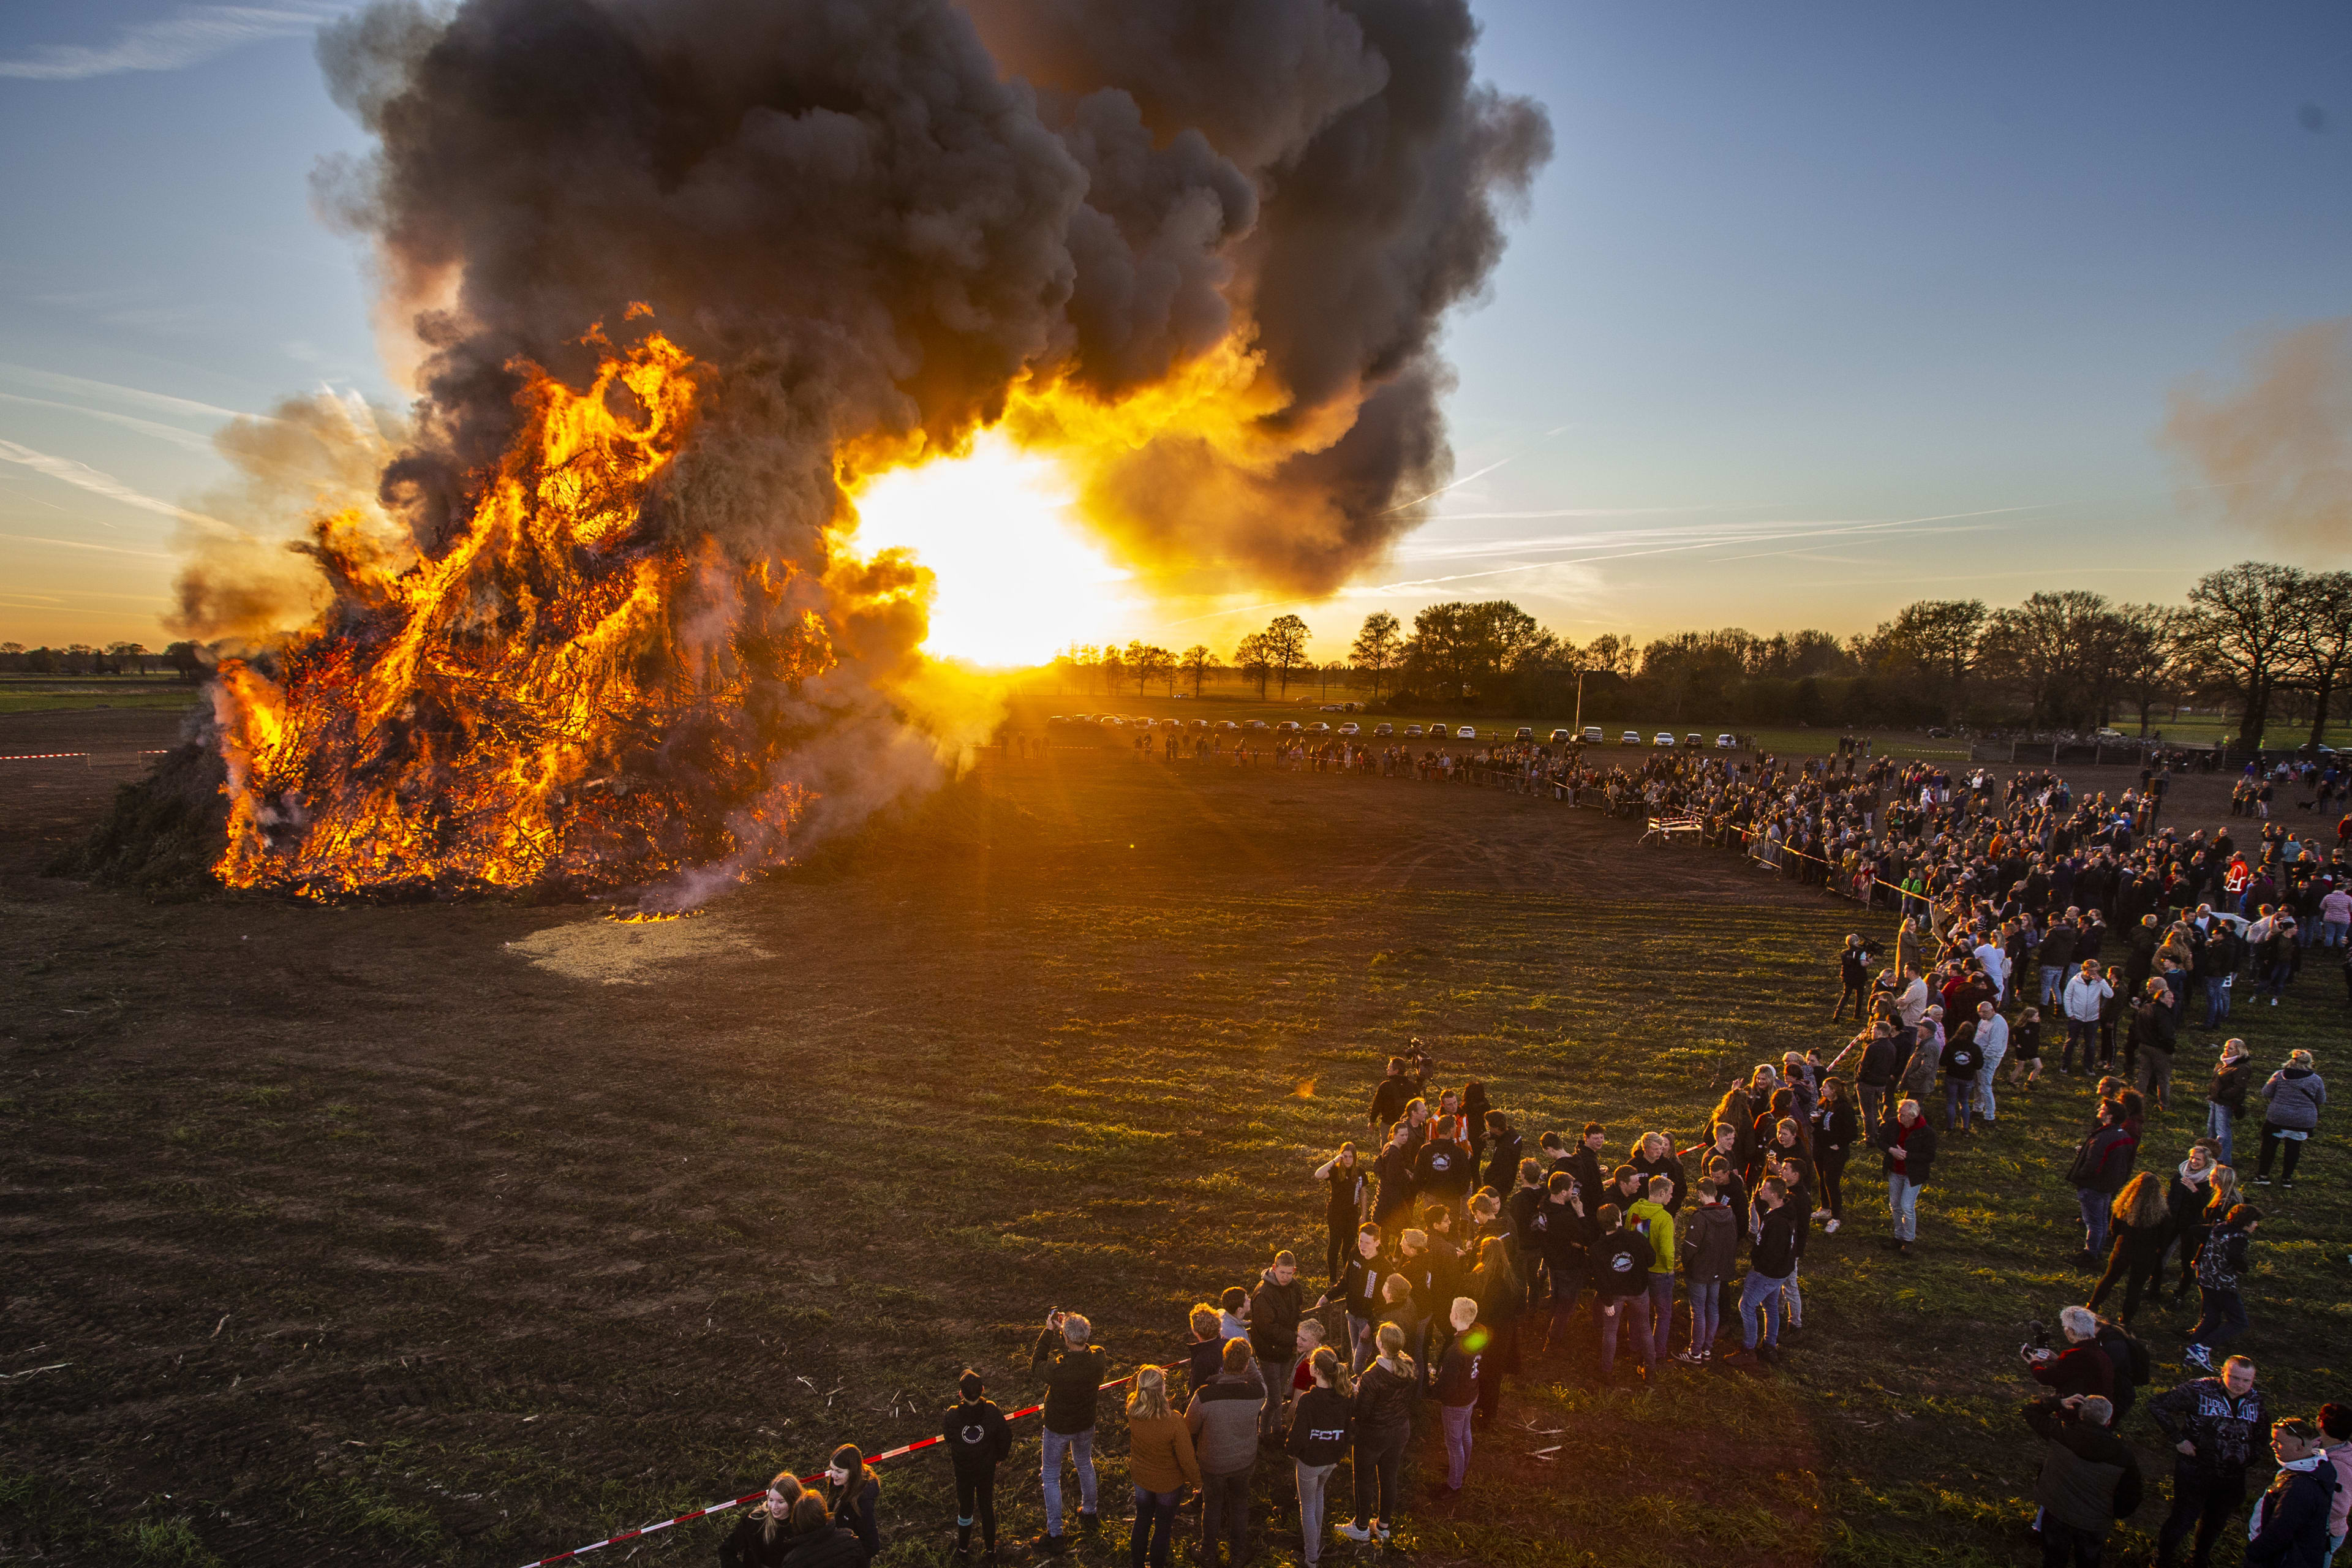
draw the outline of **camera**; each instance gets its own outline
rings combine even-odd
[[[2028,1324],[2031,1348],[2037,1350],[2048,1350],[2053,1348],[2053,1335],[2049,1325],[2039,1320],[2032,1320]]]

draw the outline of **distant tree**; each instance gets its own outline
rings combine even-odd
[[[1268,682],[1274,668],[1274,655],[1267,643],[1267,635],[1262,631],[1246,635],[1236,647],[1233,663],[1245,677],[1255,680],[1261,700],[1265,698]]]
[[[2032,593],[2020,605],[1991,612],[1976,641],[1975,661],[1981,675],[2026,700],[2028,725],[2062,724],[2082,727],[2102,721],[2114,684],[2111,673],[2118,625],[2105,596],[2084,589]]]
[[[1853,650],[1860,663],[1881,673],[1899,674],[1907,668],[1919,674],[1948,720],[1957,722],[1963,706],[1990,613],[1982,601],[1916,601],[1866,637],[1856,638]]]
[[[1584,668],[1592,671],[1623,677],[1632,677],[1635,667],[1637,650],[1630,638],[1620,637],[1615,634],[1603,634],[1586,646],[1583,651]]]
[[[2285,674],[2282,678],[2313,695],[2313,721],[2308,741],[2314,748],[2324,742],[2331,702],[2352,676],[2352,573],[2336,571],[2306,574],[2299,586],[2286,645]]]
[[[1144,687],[1154,682],[1164,681],[1168,691],[1172,694],[1175,658],[1164,648],[1133,640],[1125,652],[1126,666],[1137,680],[1139,696]]]
[[[1114,647],[1105,646],[1101,651],[1098,666],[1104,683],[1107,695],[1115,697],[1131,671],[1127,660],[1120,651]]]
[[[1385,674],[1399,663],[1403,641],[1398,618],[1388,611],[1377,611],[1367,616],[1350,648],[1349,656],[1356,668],[1365,670],[1371,676],[1373,696],[1379,697]]]
[[[1283,695],[1286,696],[1287,682],[1293,672],[1307,668],[1308,630],[1303,620],[1296,615],[1285,615],[1271,622],[1263,635],[1266,638],[1265,653],[1274,669]]]
[[[1216,658],[1206,646],[1195,644],[1181,656],[1180,669],[1192,682],[1193,695],[1197,700],[1201,695],[1203,683],[1208,673],[1217,667]]]
[[[2113,674],[2116,701],[2129,703],[2137,712],[2139,736],[2148,735],[2152,711],[2158,702],[2177,697],[2182,687],[2181,652],[2188,616],[2181,608],[2150,604],[2126,604],[2114,610]]]
[[[2303,613],[2305,574],[2294,567],[2246,561],[2204,575],[2187,595],[2195,618],[2192,632],[2197,656],[2211,689],[2229,694],[2242,704],[2238,744],[2246,752],[2260,750],[2274,690],[2292,662],[2297,616]]]

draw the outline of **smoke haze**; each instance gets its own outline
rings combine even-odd
[[[2217,511],[2227,522],[2293,550],[2337,559],[2352,552],[2352,317],[2311,323],[2268,338],[2250,354],[2242,384],[2220,391],[2196,381],[2175,390],[2162,437],[2201,477],[2204,485],[2183,498],[2199,510]]]

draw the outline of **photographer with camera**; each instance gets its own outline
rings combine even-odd
[[[2095,1394],[2073,1394],[2058,1400],[2036,1400],[2022,1410],[2027,1426],[2045,1442],[2045,1455],[2033,1495],[2040,1507],[2043,1568],[2098,1568],[2111,1524],[2134,1513],[2143,1498],[2144,1481],[2136,1456],[2113,1432],[2111,1402]]]
[[[1857,1022],[1865,1016],[1873,984],[1871,967],[1882,945],[1857,933],[1849,933],[1840,959],[1842,994],[1832,1016],[1832,1022],[1842,1021],[1849,1001],[1853,1004]]]
[[[1106,1352],[1090,1343],[1092,1325],[1083,1314],[1057,1310],[1050,1313],[1033,1352],[1032,1368],[1046,1367],[1047,1393],[1043,1410],[1042,1480],[1048,1528],[1036,1544],[1044,1554],[1059,1555],[1068,1550],[1063,1526],[1062,1468],[1066,1453],[1072,1458],[1079,1480],[1082,1529],[1090,1535],[1098,1529],[1097,1479],[1092,1454],[1100,1385],[1108,1380]]]
[[[2032,1324],[2032,1340],[2019,1348],[2031,1375],[2062,1400],[2079,1395],[2096,1395],[2105,1400],[2112,1400],[2116,1372],[2108,1353],[2098,1342],[2099,1321],[2089,1308],[2074,1304],[2060,1310],[2058,1322],[2067,1342],[2063,1350],[2053,1349],[2047,1326],[2038,1321]]]

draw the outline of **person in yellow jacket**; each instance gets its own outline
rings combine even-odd
[[[1629,1205],[1628,1225],[1645,1237],[1652,1250],[1646,1300],[1652,1324],[1652,1344],[1664,1346],[1671,1323],[1676,1265],[1675,1219],[1666,1205],[1673,1193],[1673,1182],[1663,1174],[1650,1179],[1645,1197]],[[1628,1310],[1643,1310],[1637,1303],[1628,1302]]]

